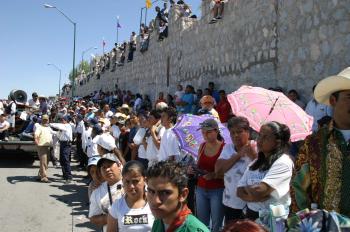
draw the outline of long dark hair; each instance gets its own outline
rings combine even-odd
[[[263,152],[259,151],[258,154],[258,158],[250,168],[250,170],[255,170],[259,169],[261,171],[265,171],[269,170],[273,163],[285,153],[288,152],[288,149],[290,145],[289,141],[290,139],[290,130],[287,125],[274,121],[267,123],[263,125],[269,127],[273,132],[273,136],[275,136],[275,139],[280,141],[272,152],[272,153],[273,154],[266,158]]]

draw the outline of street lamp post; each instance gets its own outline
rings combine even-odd
[[[72,91],[71,96],[72,94],[72,100],[74,96],[75,82],[75,55],[76,37],[76,23],[59,9],[55,6],[50,5],[48,4],[44,4],[44,7],[47,8],[51,9],[55,9],[65,17],[69,22],[73,24],[74,30],[74,34],[73,51],[73,64],[72,87]]]
[[[60,98],[61,94],[61,69],[54,64],[53,63],[49,63],[46,65],[51,66],[52,66],[59,71],[59,95],[58,95]]]
[[[82,52],[81,59],[81,71],[83,67],[83,65],[82,67],[84,58],[85,53],[93,49],[95,49],[96,51],[97,47],[91,47],[87,49]]]

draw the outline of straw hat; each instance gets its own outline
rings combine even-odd
[[[334,93],[338,91],[346,90],[350,90],[350,67],[347,67],[347,68],[340,72],[338,75],[330,76],[320,81],[317,85],[314,92],[314,97],[318,102],[323,104],[330,105],[329,99],[332,93]]]

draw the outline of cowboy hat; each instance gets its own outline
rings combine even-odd
[[[331,95],[332,94],[339,91],[346,90],[350,90],[350,67],[347,67],[347,68],[340,72],[338,75],[330,76],[320,81],[317,85],[314,92],[314,97],[316,101],[323,104],[330,105],[329,99]]]

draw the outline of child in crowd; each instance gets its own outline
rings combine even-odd
[[[194,231],[209,232],[208,228],[193,215],[187,206],[186,202],[189,191],[187,187],[187,183],[188,179],[186,169],[179,163],[167,160],[159,162],[149,168],[147,174],[147,182],[148,188],[147,195],[147,199],[150,205],[151,210],[153,214],[157,219],[155,220],[152,228],[152,232],[181,232]]]
[[[145,186],[146,186],[145,181],[146,170],[143,164],[138,161],[130,161],[123,167],[122,174],[122,178],[125,194],[123,197],[115,201],[109,211],[107,222],[107,232],[113,232],[117,231],[122,232],[127,232],[132,231],[143,232],[151,231],[152,226],[154,221],[154,217],[152,213],[149,205],[146,199]]]

